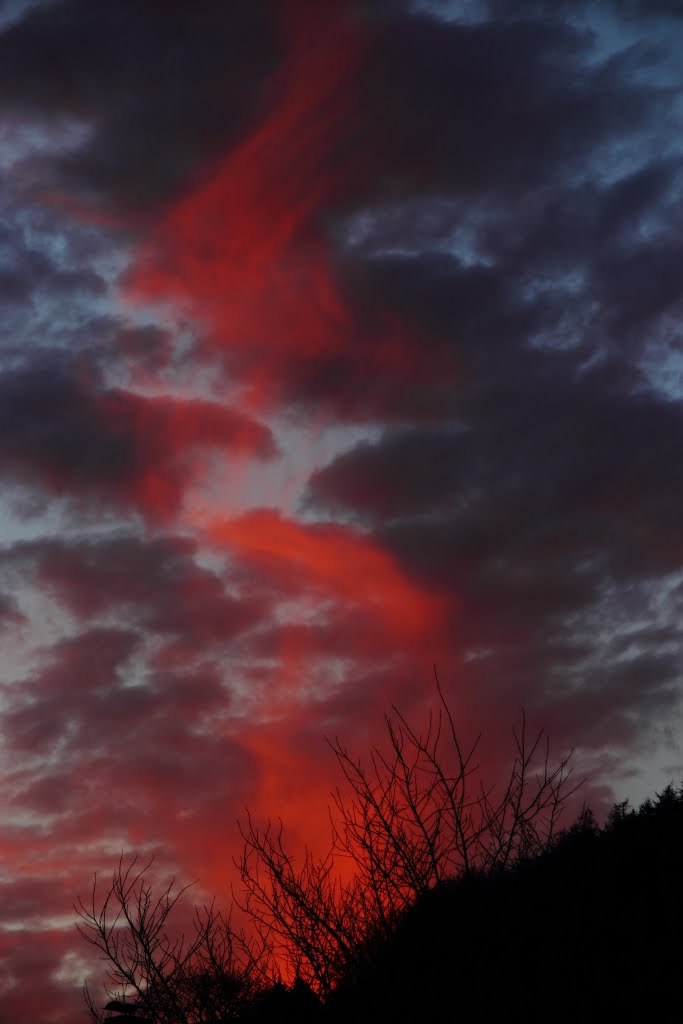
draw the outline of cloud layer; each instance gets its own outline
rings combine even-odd
[[[382,737],[382,712],[394,702],[418,721],[434,701],[430,667],[436,663],[465,735],[484,731],[483,765],[493,776],[504,765],[520,705],[591,773],[587,794],[600,808],[615,795],[640,797],[680,774],[683,439],[680,285],[682,22],[672,4],[506,3],[263,0],[195,5],[117,0],[54,0],[17,5],[0,24],[0,302],[0,583],[2,790],[0,809],[0,1017],[63,1022],[79,1011],[85,952],[73,932],[71,903],[96,870],[108,874],[121,849],[156,852],[159,871],[200,878],[204,892],[227,893],[243,808],[285,818],[295,846],[325,841],[328,793],[337,782],[323,736],[339,735],[360,753]]]

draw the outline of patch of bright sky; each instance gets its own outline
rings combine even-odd
[[[71,117],[56,117],[49,122],[28,119],[25,115],[14,115],[8,112],[0,120],[0,171],[7,175],[16,170],[18,180],[16,184],[26,187],[32,177],[37,171],[37,164],[27,165],[27,160],[42,156],[56,155],[76,150],[86,142],[91,133],[91,129],[87,122]],[[4,185],[10,184],[10,179],[5,178]]]
[[[2,32],[18,22],[33,10],[42,7],[48,7],[54,4],[57,0],[0,0],[0,32]]]
[[[399,203],[387,203],[357,210],[346,219],[338,235],[337,243],[358,255],[363,254],[367,259],[410,258],[428,253],[454,256],[464,267],[492,265],[493,261],[484,251],[481,242],[482,229],[498,216],[484,202],[478,203],[471,198],[466,205],[452,196],[410,199]]]
[[[613,582],[605,582],[596,601],[592,606],[570,616],[565,623],[573,637],[590,640],[593,652],[579,671],[603,664],[608,651],[619,647],[623,657],[628,658],[652,649],[652,636],[656,633],[662,637],[662,650],[671,653],[683,652],[683,626],[681,622],[683,607],[683,570],[636,584],[629,583],[620,586]],[[638,644],[638,637],[648,633],[644,647]]]
[[[674,401],[681,401],[683,397],[683,328],[682,317],[677,317],[667,314],[661,318],[658,332],[647,347],[640,364],[650,384],[662,394]]]
[[[630,14],[621,12],[618,4],[588,3],[566,8],[566,19],[580,29],[589,29],[595,36],[594,62],[599,63],[625,53],[631,48],[645,45],[656,57],[656,67],[651,59],[643,64],[642,68],[636,72],[636,79],[644,79],[651,83],[678,86],[680,82],[680,61],[683,44],[683,19],[650,6],[643,4],[640,10],[647,13]]]
[[[47,503],[43,509],[37,509],[33,499],[18,493],[16,497],[8,497],[5,489],[5,494],[0,499],[0,549],[5,546],[10,547],[19,543],[29,543],[47,535],[62,536],[69,526],[69,520],[65,502],[60,510],[58,501]]]
[[[127,248],[107,231],[98,226],[78,221],[48,196],[54,191],[50,180],[53,160],[78,150],[88,139],[91,129],[83,122],[64,118],[55,122],[21,122],[16,118],[8,117],[0,122],[0,220],[5,238],[0,255],[0,266],[4,264],[10,274],[26,275],[27,296],[18,292],[15,303],[5,303],[0,324],[0,358],[4,363],[11,354],[23,356],[38,347],[67,348],[72,351],[81,333],[83,345],[98,336],[94,325],[99,319],[116,316],[120,307],[115,290],[116,282],[127,264]],[[33,190],[46,199],[37,203]],[[38,266],[31,281],[32,261]]]
[[[652,88],[672,89],[666,100],[669,115],[663,120],[659,119],[644,131],[631,133],[609,143],[600,149],[586,167],[586,180],[609,186],[657,160],[670,156],[678,159],[683,153],[683,94],[681,69],[683,65],[683,18],[653,14],[648,17],[627,17],[603,4],[579,5],[567,15],[569,21],[581,29],[588,29],[594,34],[595,46],[588,56],[595,67],[639,47],[648,52],[635,66],[631,73],[632,79]]]
[[[301,500],[310,475],[341,453],[350,449],[362,441],[375,442],[381,435],[381,429],[371,424],[356,426],[329,424],[325,426],[301,425],[280,420],[269,423],[281,454],[268,462],[221,452],[207,457],[206,482],[200,493],[191,495],[189,502],[193,515],[207,521],[222,516],[229,518],[256,508],[277,508],[284,516],[310,522],[328,518],[302,506]]]
[[[560,691],[570,693],[600,685],[600,678],[617,676],[621,666],[626,670],[643,655],[652,660],[650,687],[655,691],[660,681],[655,677],[657,656],[683,661],[683,629],[681,625],[683,606],[683,570],[634,585],[606,582],[596,602],[591,606],[567,618],[562,629],[579,643],[591,649],[590,655],[570,667],[556,668],[555,675]],[[640,750],[631,759],[628,778],[616,773],[610,780],[618,799],[629,798],[636,804],[672,782],[679,783],[683,777],[683,760],[680,755],[680,743],[683,732],[683,695],[674,699],[663,724],[657,726],[656,719],[661,719],[661,709],[655,707],[652,724],[646,720],[646,702],[639,712],[636,724],[640,733]],[[662,680],[661,684],[673,692],[676,684],[673,680]],[[615,760],[623,774],[623,751]]]
[[[63,955],[59,967],[51,973],[51,978],[58,983],[71,985],[75,988],[79,988],[93,976],[97,973],[92,960],[74,951],[68,951]],[[49,928],[67,928],[73,925],[73,913],[65,918],[49,918]]]
[[[412,0],[411,7],[417,13],[426,14],[441,20],[450,21],[466,24],[471,23],[477,23],[487,20],[488,14],[486,0]]]
[[[26,622],[21,626],[14,628],[3,637],[2,683],[15,681],[40,666],[44,661],[43,649],[47,650],[50,645],[75,634],[72,618],[40,587],[29,582],[17,572],[2,574],[11,586],[10,592]]]

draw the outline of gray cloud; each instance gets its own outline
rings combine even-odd
[[[73,989],[57,973],[71,942],[35,923],[41,906],[57,912],[68,883],[49,886],[39,869],[73,856],[70,879],[86,877],[107,843],[142,843],[187,867],[230,859],[234,818],[251,796],[281,802],[285,786],[302,835],[311,812],[306,785],[328,792],[320,733],[339,734],[362,751],[391,701],[418,714],[433,660],[467,730],[484,723],[491,744],[486,763],[499,766],[520,707],[598,772],[591,793],[605,805],[616,781],[635,781],[656,758],[668,765],[680,722],[683,414],[674,358],[680,347],[681,181],[680,28],[674,3],[489,2],[479,21],[415,13],[415,5],[378,0],[334,4],[353,13],[353,75],[320,105],[317,79],[290,90],[287,23],[269,1],[201,4],[65,1],[33,7],[0,34],[0,90],[11,152],[0,221],[3,339],[0,351],[0,470],[9,492],[24,487],[23,540],[3,544],[0,623],[20,656],[30,619],[31,658],[1,688],[3,736],[11,767],[3,778],[8,862],[32,857],[28,880],[4,879],[5,913],[26,921],[27,948],[0,947],[18,986],[49,974],[48,999],[73,1016]],[[248,468],[234,483],[238,511],[260,465],[280,455],[269,421],[286,443],[291,420],[314,440],[293,460],[315,466],[302,495],[286,480],[288,512],[264,508],[235,521],[231,493],[183,513],[198,453],[241,453]],[[277,224],[259,210],[200,209],[211,225],[206,253],[201,224],[165,236],[160,225],[248,141],[284,122],[262,182]],[[195,286],[226,314],[215,324],[133,307],[121,285],[137,265],[174,267],[170,246],[145,263],[158,232],[182,247],[180,297]],[[31,536],[37,503],[58,496],[69,510],[66,535]],[[238,339],[230,316],[252,279],[219,266],[224,237],[238,270],[255,268],[259,287],[240,310]],[[316,438],[329,423],[367,437],[332,455]],[[22,1019],[21,1000],[16,987],[0,996],[0,1015]],[[205,515],[227,523],[225,545],[202,534]],[[267,264],[281,233],[276,259],[294,271],[280,278]],[[229,403],[239,390],[254,414]],[[280,183],[293,212],[277,206]],[[43,997],[29,1011],[46,1020]],[[310,64],[323,76],[328,54]],[[201,387],[182,392],[195,371]],[[385,621],[379,597],[393,604]]]

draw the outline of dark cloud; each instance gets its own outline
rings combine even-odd
[[[563,353],[517,347],[513,343],[478,347],[463,359],[463,379],[452,387],[451,421],[438,428],[389,431],[378,443],[365,442],[312,475],[308,501],[327,510],[356,514],[376,524],[410,518],[419,513],[440,517],[445,511],[471,535],[473,528],[493,521],[520,541],[520,530],[533,536],[552,523],[555,531],[562,523],[588,521],[593,525],[595,549],[602,549],[612,535],[615,549],[628,563],[636,557],[632,550],[627,555],[620,531],[642,538],[642,553],[657,548],[656,535],[662,542],[665,530],[674,541],[675,513],[683,496],[670,472],[681,456],[682,421],[680,407],[648,387],[642,378],[608,362],[585,369],[582,351]],[[656,570],[657,563],[644,560],[639,571]],[[622,524],[609,521],[618,507]]]
[[[11,595],[0,592],[0,629],[13,626],[24,621],[24,617],[19,610],[15,600]]]
[[[417,190],[424,193],[504,187],[513,198],[560,170],[579,166],[595,144],[635,128],[650,111],[658,89],[629,83],[619,66],[590,73],[583,60],[591,54],[592,34],[571,27],[560,18],[462,25],[411,14],[407,5],[397,4],[384,11],[379,25],[371,18],[370,49],[361,76],[363,107],[338,156],[348,174],[336,189],[342,208],[362,197],[398,198]],[[0,37],[3,101],[21,110],[74,116],[94,125],[92,137],[82,148],[57,164],[64,185],[83,197],[108,201],[145,214],[192,183],[263,115],[268,92],[264,90],[283,58],[284,34],[268,1],[231,3],[229,17],[220,3],[207,3],[194,13],[176,4],[160,18],[154,3],[112,2],[98,4],[97,12],[84,0],[69,1],[35,10]]]
[[[363,100],[343,127],[341,151],[331,130],[321,140],[336,153],[337,171],[333,185],[326,183],[326,207],[312,205],[301,226],[310,232],[312,220],[342,238],[357,204],[367,204],[374,249],[387,245],[385,207],[392,203],[394,243],[430,247],[440,233],[441,254],[416,260],[358,260],[359,252],[341,253],[338,265],[354,315],[343,343],[308,355],[305,345],[295,344],[276,368],[282,401],[330,408],[346,419],[430,415],[457,364],[452,345],[488,342],[491,335],[567,331],[562,315],[569,299],[585,311],[593,307],[596,289],[604,310],[599,333],[641,335],[639,317],[651,317],[659,302],[675,300],[671,274],[652,275],[653,295],[640,298],[642,308],[617,312],[612,308],[646,258],[659,260],[663,269],[676,265],[676,244],[655,241],[628,253],[601,244],[617,227],[658,202],[672,183],[673,164],[647,167],[603,190],[574,183],[609,146],[636,139],[666,116],[672,92],[646,76],[655,59],[647,48],[631,50],[628,56],[596,61],[595,33],[572,26],[561,17],[494,19],[474,24],[444,23],[396,5],[366,32],[367,58],[355,79]],[[35,81],[11,74],[17,101],[26,94],[42,105],[47,82],[77,76],[70,89],[102,123],[101,136],[116,161],[130,160],[129,173],[137,188],[145,180],[138,157],[130,156],[120,137],[136,139],[136,117],[167,165],[171,131],[176,131],[184,152],[195,151],[183,113],[190,104],[205,104],[205,78],[193,79],[167,128],[149,121],[146,103],[168,104],[167,80],[153,62],[172,63],[181,38],[186,61],[201,61],[211,82],[214,66],[194,40],[229,31],[271,58],[256,77],[273,76],[284,44],[264,49],[262,34],[272,36],[274,21],[267,5],[238,6],[227,20],[214,5],[196,19],[176,12],[164,23],[162,40],[150,48],[150,68],[141,57],[155,16],[150,8],[106,5],[95,20],[71,3],[33,14],[11,32],[8,44],[20,48],[48,34],[55,39],[76,19],[80,29]],[[463,204],[446,216],[455,225],[468,204],[476,203],[482,217],[476,240],[486,251],[486,264],[464,269],[444,255],[444,210],[424,208],[446,197]],[[548,268],[571,275],[588,250],[603,253],[579,303],[560,285],[534,302],[521,300],[520,287]],[[402,324],[426,328],[416,360],[400,344],[386,360],[387,337],[395,336],[396,316]],[[250,374],[264,362],[261,340],[238,353],[223,351],[230,372]],[[88,62],[66,72],[68,49],[86,39],[94,62],[107,27],[107,56],[95,72]],[[107,192],[106,179],[88,162],[91,142],[72,159],[94,189]],[[289,303],[281,308],[274,324],[262,323],[268,339],[301,313]],[[283,154],[285,175],[299,182],[303,168],[296,152]],[[271,124],[278,97],[273,95],[251,125]],[[153,156],[149,171],[156,197],[165,194]],[[126,126],[119,131],[111,121],[112,94]],[[263,296],[249,317],[263,316],[271,297]],[[134,98],[130,108],[119,100],[123,82]],[[126,174],[117,173],[112,188],[126,189]],[[51,88],[51,102],[64,104],[63,90]],[[228,131],[221,143],[226,154],[236,137]],[[188,186],[194,175],[186,168],[177,174]],[[239,61],[230,74],[249,76]],[[329,168],[319,166],[316,189]],[[433,330],[442,342],[434,353]],[[228,217],[221,238],[231,232]],[[283,185],[273,178],[271,192]]]
[[[343,264],[346,285],[363,318],[397,322],[419,339],[419,357],[408,375],[390,371],[366,389],[357,369],[368,359],[367,343],[317,366],[314,377],[300,372],[291,385],[293,393],[337,404],[339,412],[366,404],[365,415],[417,421],[450,418],[456,397],[459,410],[481,400],[483,388],[492,392],[500,379],[519,365],[537,381],[545,351],[552,369],[554,349],[573,348],[567,371],[607,356],[610,369],[600,380],[632,390],[630,363],[647,353],[677,346],[676,324],[681,314],[675,269],[679,262],[679,242],[672,227],[680,215],[678,175],[673,159],[657,159],[607,185],[560,183],[551,191],[533,191],[517,210],[495,200],[481,199],[472,213],[465,202],[396,207],[390,216],[378,216],[366,226],[366,242],[352,247]],[[409,248],[401,252],[400,236]],[[667,324],[664,342],[661,335],[664,320]]]
[[[670,91],[642,78],[636,80],[634,72],[646,69],[651,55],[646,47],[606,62],[594,62],[595,38],[591,31],[574,27],[560,17],[503,21],[493,20],[470,24],[438,22],[428,16],[397,16],[382,35],[373,54],[369,91],[362,108],[372,137],[367,140],[369,152],[376,155],[377,166],[368,170],[367,181],[376,181],[382,203],[415,194],[493,194],[511,201],[580,170],[596,146],[603,147],[612,140],[636,132],[657,111],[664,112],[671,100]]]
[[[0,86],[5,106],[43,117],[66,115],[91,124],[92,136],[77,158],[64,157],[55,168],[64,186],[75,190],[86,201],[103,199],[144,213],[173,195],[243,130],[260,101],[263,79],[272,70],[278,51],[270,0],[238,0],[230,5],[229,15],[220,0],[211,0],[191,10],[183,3],[160,4],[133,0],[107,0],[94,7],[86,0],[70,0],[35,9],[0,37]]]
[[[0,206],[0,297],[5,305],[24,307],[30,312],[39,304],[56,306],[67,301],[86,302],[99,299],[106,294],[108,286],[102,275],[84,261],[83,244],[79,245],[78,231],[64,233],[54,219],[34,217],[34,224],[15,211],[10,215],[4,208]],[[3,224],[3,213],[7,219]],[[3,348],[8,344],[4,339]]]
[[[80,951],[73,936],[58,927],[44,926],[0,933],[0,961],[3,973],[2,1009],[8,1020],[19,1020],[28,1013],[30,1019],[54,1020],[56,1010],[66,1020],[82,1012],[82,997],[74,983],[80,966],[77,955]],[[60,974],[64,965],[69,963],[69,957],[76,958],[66,979]]]
[[[68,889],[65,893],[64,879],[46,879],[38,876],[18,878],[0,885],[3,905],[6,911],[6,919],[27,926],[63,912],[64,904]]]
[[[134,654],[140,653],[141,637],[130,630],[95,627],[53,645],[43,653],[45,664],[18,688],[4,688],[3,738],[15,757],[33,755],[34,766],[11,776],[12,801],[16,806],[57,819],[52,844],[89,834],[94,826],[100,828],[100,838],[141,827],[145,816],[152,815],[164,832],[172,831],[172,819],[182,810],[198,819],[218,800],[226,810],[234,799],[241,799],[258,776],[257,766],[238,742],[220,735],[215,726],[226,717],[231,703],[230,693],[214,667],[196,668],[191,672],[146,671],[136,683],[125,670]],[[50,758],[59,752],[61,769],[50,768]],[[100,817],[103,806],[110,807],[105,824]]]
[[[391,432],[379,443],[363,442],[355,448],[338,456],[332,463],[314,473],[309,482],[309,505],[333,513],[344,511],[365,520],[389,521],[435,510],[451,501],[457,500],[462,488],[462,466],[468,446],[467,428],[456,429],[429,429]]]
[[[636,19],[641,21],[645,19],[666,16],[680,17],[683,12],[680,5],[680,0],[597,0],[559,0],[516,0],[514,9],[504,0],[486,0],[487,13],[493,18],[529,18],[554,14],[570,15],[598,10],[626,20]]]
[[[18,991],[43,975],[63,1021],[73,1016],[69,941],[41,928],[115,848],[153,848],[180,873],[225,892],[242,805],[284,818],[299,845],[324,841],[332,776],[321,734],[339,735],[360,753],[378,739],[385,709],[395,702],[419,724],[434,699],[430,668],[435,661],[466,737],[484,728],[483,764],[493,775],[504,765],[519,708],[596,771],[590,792],[604,808],[616,780],[642,777],[675,739],[680,705],[683,421],[676,365],[681,313],[680,41],[672,3],[490,2],[477,22],[445,2],[431,16],[400,0],[178,3],[64,0],[31,6],[0,34],[0,97],[10,123],[0,219],[0,293],[5,321],[0,361],[0,469],[4,486],[0,622],[10,655],[0,694],[3,765],[3,915],[24,925],[28,949],[0,948],[15,987],[0,993],[0,1017],[50,1019],[42,1001],[24,1014]]]
[[[133,506],[142,502],[154,514],[166,515],[176,508],[188,479],[185,461],[188,451],[198,447],[230,448],[255,454],[257,458],[271,459],[277,451],[269,429],[224,405],[199,399],[178,399],[168,395],[149,397],[120,390],[101,390],[86,365],[81,369],[58,357],[27,364],[0,374],[0,435],[2,442],[0,469],[16,478],[46,487],[50,492]]]
[[[102,343],[96,349],[95,355],[104,367],[116,367],[122,365],[128,369],[135,368],[145,373],[157,372],[159,368],[168,365],[173,359],[173,341],[169,331],[154,324],[148,324],[138,327],[122,327],[114,321],[111,325],[113,330],[107,331]]]
[[[51,662],[32,684],[25,684],[16,699],[17,705],[4,716],[3,729],[6,739],[16,751],[33,751],[48,755],[74,729],[78,729],[82,715],[79,697],[88,692],[97,703],[97,694],[105,695],[116,682],[117,672],[131,657],[139,643],[139,637],[131,631],[100,628],[59,643],[49,655]],[[138,695],[133,692],[123,695],[123,702],[135,703]],[[82,736],[85,743],[95,738]],[[107,716],[102,721],[102,726],[106,727]]]
[[[611,721],[621,707],[631,736],[640,714],[658,715],[663,705],[674,707],[678,696],[677,668],[683,636],[653,621],[636,642],[640,653],[623,662],[616,648],[606,647],[603,662],[594,665],[581,637],[592,612],[620,644],[622,614],[633,621],[651,620],[653,597],[647,586],[680,570],[683,559],[678,520],[683,494],[671,470],[683,458],[681,405],[667,401],[636,378],[620,377],[618,368],[607,365],[584,370],[577,355],[501,348],[478,352],[452,401],[461,418],[439,428],[388,431],[380,441],[359,445],[314,474],[309,482],[308,503],[330,515],[355,517],[374,528],[376,537],[422,585],[459,595],[460,603],[453,628],[471,652],[486,651],[477,672],[492,673],[520,700],[545,706],[550,678],[556,679],[566,701],[586,702],[583,736],[598,735],[597,716]],[[615,590],[616,619],[598,611],[607,586]],[[590,686],[577,692],[570,681],[582,672],[590,677]],[[556,712],[550,699],[547,720],[554,721]]]
[[[194,656],[218,652],[264,617],[270,608],[262,596],[243,594],[238,599],[227,592],[231,580],[197,564],[198,544],[186,538],[165,536],[154,539],[123,535],[89,540],[81,538],[71,543],[54,539],[15,546],[7,557],[8,562],[22,565],[25,572],[32,565],[36,581],[43,592],[53,594],[60,606],[68,610],[80,621],[114,612],[119,619],[125,618],[136,628],[167,639],[175,638],[182,643],[186,662]]]
[[[637,356],[645,350],[664,311],[677,318],[680,311],[675,279],[679,242],[671,227],[680,216],[679,161],[646,145],[664,119],[672,117],[672,91],[648,73],[657,62],[646,46],[611,58],[597,59],[594,34],[572,28],[561,17],[446,25],[424,17],[398,19],[383,39],[382,83],[363,106],[375,136],[366,148],[379,156],[364,180],[379,192],[335,229],[341,272],[351,301],[370,330],[358,332],[345,352],[309,366],[296,362],[290,386],[292,395],[333,404],[342,415],[427,419],[441,416],[477,348],[512,351],[535,339],[549,345],[585,344],[623,354],[626,346]],[[359,371],[388,317],[418,335],[420,359],[404,377],[389,371],[374,379],[368,396]],[[386,158],[388,180],[383,179],[382,160]]]

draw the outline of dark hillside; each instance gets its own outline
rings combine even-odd
[[[558,841],[550,853],[493,878],[466,878],[432,891],[407,913],[394,939],[378,953],[372,967],[339,987],[327,1003],[327,1013],[332,1021],[418,1021],[469,1016],[479,1021],[683,1021],[683,791],[669,787],[652,802],[648,801],[636,812],[617,805],[603,829],[598,828],[589,812]]]

